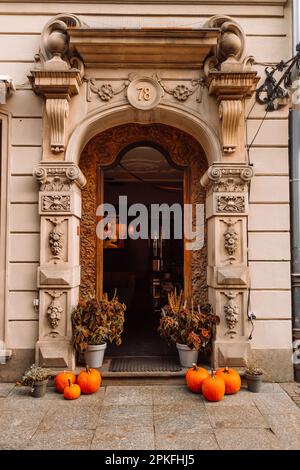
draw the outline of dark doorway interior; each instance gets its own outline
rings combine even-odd
[[[127,306],[126,317],[122,346],[108,345],[107,356],[169,356],[176,355],[176,349],[167,345],[160,337],[157,331],[161,308],[167,301],[167,294],[170,290],[183,288],[183,240],[175,240],[173,236],[168,240],[162,240],[163,236],[160,232],[156,240],[151,239],[125,240],[116,248],[109,245],[104,250],[103,262],[104,280],[103,290],[112,294],[116,287],[120,298]],[[155,149],[148,147],[136,147],[126,153],[119,164],[113,168],[104,171],[104,201],[113,204],[118,211],[118,199],[120,195],[128,197],[128,206],[134,203],[143,203],[150,209],[151,204],[183,204],[183,171],[172,167],[162,154]],[[128,222],[134,219],[129,217]]]

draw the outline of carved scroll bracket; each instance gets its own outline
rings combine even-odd
[[[53,153],[58,153],[63,152],[65,148],[66,138],[66,128],[69,106],[67,99],[50,98],[46,100],[46,114],[48,118],[50,126],[50,143],[51,149]]]
[[[235,152],[238,144],[238,129],[240,120],[242,113],[242,104],[240,100],[221,100],[219,107],[219,114],[221,121],[221,129],[223,150],[225,154],[229,154]]]
[[[74,53],[69,46],[69,38],[68,27],[81,26],[80,20],[73,15],[58,15],[49,21],[42,32],[39,52],[35,57],[35,64],[29,77],[34,92],[43,96],[46,100],[45,113],[48,119],[50,131],[49,140],[51,153],[58,154],[65,151],[67,122],[69,107],[69,102],[72,96],[79,93],[79,88],[82,82],[83,74],[83,63],[79,56]]]

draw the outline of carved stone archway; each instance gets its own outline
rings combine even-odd
[[[109,129],[93,138],[87,145],[83,151],[80,163],[80,168],[88,181],[82,192],[81,246],[81,291],[93,293],[102,290],[96,273],[99,269],[99,260],[102,247],[96,236],[96,209],[98,204],[96,191],[98,174],[97,167],[103,167],[113,164],[119,153],[130,144],[142,141],[160,145],[174,162],[185,169],[184,184],[184,203],[205,204],[205,190],[199,183],[201,178],[207,170],[207,162],[203,150],[198,142],[191,136],[173,127],[160,124],[153,124],[143,125],[131,123]],[[185,293],[188,297],[192,294],[195,302],[203,304],[207,301],[207,285],[206,281],[207,261],[207,246],[195,252],[185,251],[184,260]],[[97,250],[98,252],[98,270],[96,259]]]

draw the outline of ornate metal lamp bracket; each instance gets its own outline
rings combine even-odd
[[[291,86],[293,81],[293,73],[296,69],[299,77],[300,61],[300,44],[298,44],[296,48],[297,54],[286,62],[282,61],[273,66],[269,66],[265,68],[266,77],[264,82],[256,91],[256,101],[260,104],[265,105],[268,112],[274,111],[287,103],[288,95],[288,90]],[[279,80],[275,78],[275,72],[283,72]]]

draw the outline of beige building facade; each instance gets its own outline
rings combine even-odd
[[[184,168],[189,178],[195,177],[193,160],[201,160],[194,190],[185,189],[186,202],[195,202],[192,191],[204,193],[207,238],[205,262],[200,265],[205,271],[208,299],[221,321],[217,328],[212,357],[213,366],[230,365],[241,368],[254,358],[265,370],[270,380],[288,381],[293,379],[290,253],[290,216],[288,141],[288,103],[266,116],[265,107],[255,102],[255,90],[265,75],[265,66],[291,57],[291,4],[285,0],[177,1],[97,1],[75,2],[0,2],[0,64],[1,96],[0,113],[1,131],[0,338],[3,344],[0,380],[16,379],[26,366],[34,361],[54,369],[76,367],[76,360],[70,341],[72,334],[70,316],[79,299],[82,282],[91,282],[97,292],[102,286],[101,249],[93,240],[88,223],[96,220],[95,207],[97,188],[94,182],[97,167],[112,164],[127,145],[146,140],[164,148],[174,162]],[[198,296],[193,277],[197,269],[197,255],[194,260],[184,253],[185,292]],[[248,318],[250,312],[255,313],[254,330],[250,339],[252,325]],[[96,152],[93,165],[90,147]]]

